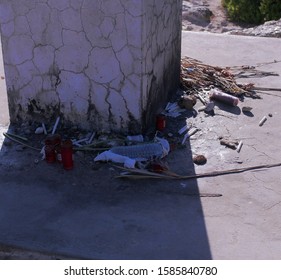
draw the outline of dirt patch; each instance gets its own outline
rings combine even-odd
[[[216,33],[222,33],[229,32],[233,30],[241,30],[252,26],[248,25],[241,25],[231,22],[228,17],[225,9],[222,5],[220,0],[190,0],[188,1],[183,1],[183,17],[182,24],[183,30],[190,31],[206,31]]]

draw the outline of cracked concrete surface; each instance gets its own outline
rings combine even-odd
[[[108,0],[81,0],[77,1],[69,0],[56,1],[50,0],[32,0],[16,1],[0,0],[0,19],[6,77],[12,120],[19,120],[33,117],[34,110],[40,113],[48,112],[46,119],[60,114],[65,120],[81,126],[112,130],[127,130],[131,121],[139,125],[138,133],[157,112],[160,103],[165,101],[168,95],[176,89],[179,76],[181,31],[181,0],[150,1]]]
[[[199,190],[223,192],[224,199],[214,202],[210,200],[203,200],[202,205],[213,259],[281,259],[281,223],[277,213],[280,212],[281,193],[279,188],[281,181],[280,168],[275,169],[254,171],[241,174],[202,179],[198,181]],[[280,110],[281,94],[277,91],[259,93],[262,99],[246,99],[237,105],[241,108],[245,106],[251,106],[253,115],[249,116],[225,106],[215,107],[216,116],[207,118],[201,112],[195,120],[195,124],[201,129],[201,133],[195,136],[191,143],[192,151],[203,153],[207,156],[208,162],[206,166],[195,167],[198,173],[214,170],[220,170],[280,162],[280,123],[281,119]],[[254,82],[256,86],[263,87],[281,88],[280,77],[280,64],[281,56],[279,50],[281,46],[280,39],[270,39],[234,36],[226,36],[204,33],[183,32],[183,43],[182,54],[201,60],[205,63],[217,66],[227,66],[244,65],[255,66],[261,63],[269,62],[270,64],[261,66],[256,69],[272,72],[277,72],[279,76],[238,79],[242,83]],[[244,141],[243,146],[240,153],[219,145],[218,136],[223,136]],[[259,128],[259,123],[263,116],[267,116],[273,114],[263,126]],[[220,115],[221,113],[231,118],[226,118]]]

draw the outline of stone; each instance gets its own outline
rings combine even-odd
[[[182,96],[178,103],[178,105],[182,108],[189,109],[187,110],[192,110],[197,101],[196,98],[197,97],[192,96],[188,96],[184,95],[186,96]]]
[[[197,165],[205,165],[207,162],[207,158],[203,155],[197,155],[193,156],[193,162]]]
[[[204,22],[208,24],[210,21],[211,16],[213,15],[212,11],[208,8],[203,6],[198,6],[200,7],[192,7],[192,8],[188,10],[183,12],[182,16],[184,20],[187,20],[193,23],[200,22],[203,24],[204,24]]]

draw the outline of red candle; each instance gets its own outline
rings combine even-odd
[[[53,145],[49,143],[46,139],[45,144],[45,158],[48,164],[49,163],[54,163],[56,160],[56,153]]]
[[[156,120],[156,129],[159,131],[163,131],[166,126],[166,117],[163,115],[157,115]]]
[[[48,164],[49,163],[54,163],[56,160],[55,143],[54,142],[53,135],[49,135],[45,140],[45,158]]]
[[[65,140],[64,142],[63,140],[61,147],[61,151],[62,161],[64,169],[69,170],[73,169],[73,150],[72,141],[70,140]]]

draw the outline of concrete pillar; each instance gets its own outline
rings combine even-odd
[[[7,91],[5,79],[5,75],[3,61],[2,53],[2,49],[1,40],[0,42],[0,125],[8,125],[10,121],[9,115],[8,102],[7,95]]]
[[[41,121],[56,118],[59,114],[65,122],[73,123],[85,128],[90,127],[98,129],[140,132],[149,122],[170,93],[176,90],[179,80],[181,41],[181,0],[38,0],[0,0],[0,20],[7,87],[12,122],[30,119]]]

